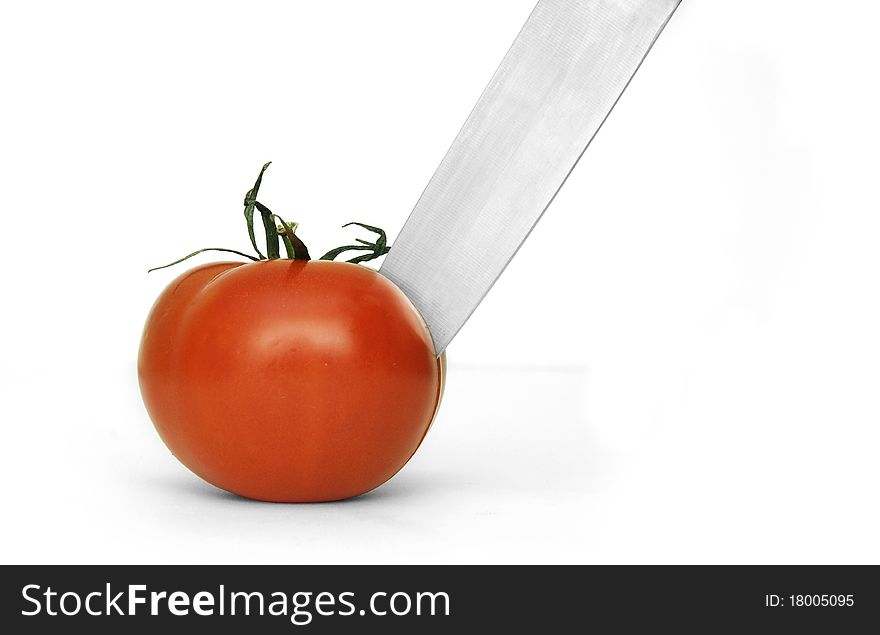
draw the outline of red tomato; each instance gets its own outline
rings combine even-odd
[[[215,263],[194,268],[174,280],[159,297],[147,320],[140,348],[138,367],[141,390],[148,411],[162,439],[181,462],[206,481],[238,495],[267,501],[310,502],[342,499],[365,493],[391,478],[412,457],[429,428],[440,401],[445,364],[437,360],[429,332],[419,314],[396,286],[371,269],[349,263],[279,259],[252,263]]]

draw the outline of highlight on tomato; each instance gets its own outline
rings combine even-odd
[[[286,222],[256,199],[267,163],[244,199],[244,214],[254,255],[231,249],[205,248],[161,268],[172,266],[206,250],[237,254],[250,262],[218,262],[197,266],[174,279],[158,297],[146,320],[138,356],[139,383],[145,406],[161,438],[179,461],[210,484],[245,497],[274,502],[313,502],[339,500],[363,494],[386,482],[408,462],[423,440],[440,405],[446,358],[437,358],[426,324],[405,295],[388,279],[361,264],[389,252],[385,231],[362,223],[349,223],[375,234],[375,238],[336,248],[314,261],[296,232],[297,224]],[[265,232],[265,256],[258,246],[253,223],[258,212]],[[352,251],[358,255],[343,263],[335,258]]]

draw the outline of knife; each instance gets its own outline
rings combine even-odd
[[[539,1],[434,174],[379,270],[405,293],[423,317],[434,340],[435,351],[439,357],[494,284],[551,202],[622,94],[681,0],[539,0]]]

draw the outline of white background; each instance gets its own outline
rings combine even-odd
[[[411,464],[385,487],[352,502],[304,506],[252,503],[215,490],[187,472],[162,445],[141,406],[134,369],[143,319],[157,293],[183,268],[146,275],[145,270],[205,245],[247,248],[240,203],[262,162],[273,159],[260,199],[301,226],[300,234],[318,253],[353,236],[337,226],[352,219],[383,225],[393,238],[532,6],[534,0],[354,1],[327,2],[7,2],[0,34],[0,174],[4,204],[0,384],[3,562],[760,562],[880,562],[880,334],[877,35],[880,6],[865,1],[686,1],[540,226],[451,348],[447,398],[435,427]]]

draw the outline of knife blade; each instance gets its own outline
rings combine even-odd
[[[540,0],[509,50],[418,201],[379,271],[402,289],[422,315],[432,336],[439,357],[496,281],[551,202],[620,97],[681,0]]]

